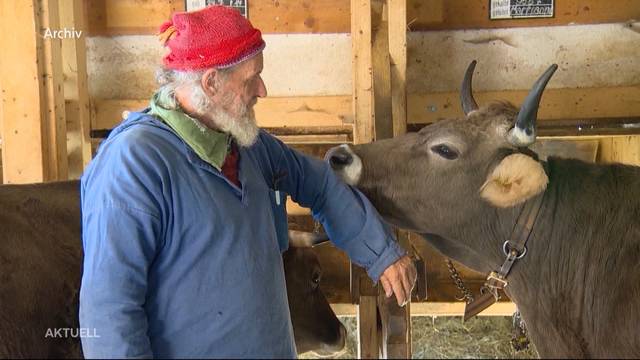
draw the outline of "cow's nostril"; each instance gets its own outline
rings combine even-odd
[[[354,161],[352,155],[342,148],[338,148],[331,153],[329,157],[329,163],[333,169],[340,169],[345,167],[349,165]]]

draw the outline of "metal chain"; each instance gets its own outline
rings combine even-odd
[[[450,259],[445,259],[451,278],[462,295],[463,296],[455,298],[458,300],[464,300],[468,304],[474,301],[474,298],[471,292],[465,285]]]

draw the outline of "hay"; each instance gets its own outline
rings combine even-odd
[[[412,342],[413,358],[513,358],[520,359],[537,358],[537,354],[532,345],[527,351],[515,352],[512,348],[510,342],[512,331],[510,317],[478,317],[467,322],[463,323],[460,317],[412,317]],[[355,317],[340,317],[348,331],[347,346],[347,351],[334,358],[355,358],[357,354],[357,347],[356,321]],[[316,358],[311,352],[299,356],[306,359]]]

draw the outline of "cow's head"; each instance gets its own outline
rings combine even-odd
[[[297,350],[300,353],[311,351],[320,356],[328,356],[336,354],[345,348],[346,340],[346,329],[336,316],[320,288],[322,273],[318,258],[310,247],[329,240],[323,235],[293,231],[289,231],[290,248],[283,255],[289,305]]]
[[[477,251],[465,240],[475,237],[477,233],[465,231],[484,226],[490,227],[495,225],[483,223],[484,219],[522,203],[545,189],[548,179],[535,154],[526,148],[535,142],[537,110],[543,90],[557,66],[551,66],[537,81],[519,110],[509,103],[497,101],[479,109],[471,92],[471,78],[475,65],[475,60],[469,67],[464,79],[461,94],[465,118],[438,121],[416,133],[409,133],[395,138],[362,145],[342,145],[328,151],[326,159],[335,171],[348,183],[356,186],[371,200],[382,216],[394,225],[430,236],[433,244],[446,254],[456,254],[455,258],[482,271],[487,268],[478,257]],[[465,226],[472,222],[476,222],[475,227]]]

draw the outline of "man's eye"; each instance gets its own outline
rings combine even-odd
[[[432,147],[431,150],[435,153],[444,158],[448,160],[452,160],[457,159],[459,155],[456,150],[455,150],[448,146],[444,144],[440,144]]]

